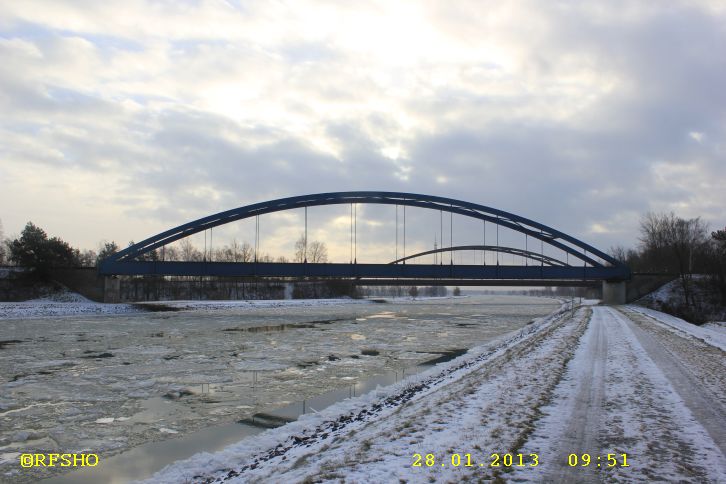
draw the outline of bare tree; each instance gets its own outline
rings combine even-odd
[[[0,218],[0,264],[4,264],[5,262],[6,253],[5,242],[2,220]]]
[[[636,266],[640,267],[641,261],[641,256],[639,252],[633,249],[627,249],[624,247],[619,245],[611,247],[608,253],[614,258],[620,262],[629,266],[633,268]]]
[[[641,252],[643,255],[643,262],[649,271],[658,271],[671,272],[675,270],[672,260],[668,251],[668,226],[673,225],[675,218],[674,213],[666,214],[658,214],[653,212],[649,212],[642,217],[640,224],[640,237],[639,237]]]
[[[652,212],[648,212],[641,218],[640,225],[641,234],[639,239],[641,243],[642,248],[647,249],[658,249],[667,247],[667,226],[675,221],[675,214],[671,212],[670,214],[660,214]]]
[[[326,244],[320,241],[306,241],[305,233],[302,233],[295,244],[295,249],[294,262],[300,262],[323,263],[328,261],[328,256]]]
[[[182,261],[201,261],[203,257],[202,256],[202,252],[193,245],[189,238],[182,238],[179,244],[180,256]]]
[[[274,262],[274,258],[271,255],[267,254],[259,254],[258,257],[258,261],[260,262],[264,262],[269,263]]]
[[[229,262],[251,262],[254,256],[252,247],[246,242],[240,245],[236,239],[233,239],[231,243],[220,248],[215,251],[215,260]]]
[[[707,233],[708,229],[707,224],[699,218],[685,219],[678,217],[673,212],[658,214],[650,212],[644,216],[641,222],[641,235],[640,239],[642,256],[649,268],[662,271],[675,272],[679,275],[687,305],[693,306],[694,302],[692,295],[691,284],[695,258],[699,257],[704,253],[708,243]]]
[[[328,261],[328,257],[327,250],[326,246],[324,242],[316,241],[311,241],[308,245],[308,261],[314,263],[324,263]]]
[[[620,262],[627,264],[629,255],[629,251],[624,247],[619,245],[617,246],[612,246],[608,252],[611,256]]]
[[[247,254],[242,251],[242,248],[236,238],[233,239],[229,246],[225,246],[225,249],[228,255],[227,260],[231,262],[248,262],[247,258]]]
[[[302,233],[298,239],[295,243],[294,261],[299,263],[306,262],[307,258],[306,250],[307,242],[305,233]]]
[[[699,218],[684,220],[686,219],[676,218],[673,223],[668,226],[669,232],[670,247],[678,263],[678,270],[687,305],[695,306],[693,298],[691,286],[693,270],[693,259],[695,255],[703,250],[707,242],[707,224]]]
[[[712,249],[713,271],[712,275],[714,283],[719,292],[720,292],[722,304],[726,305],[726,226],[723,230],[719,230],[712,232]]]
[[[254,258],[254,249],[251,244],[245,241],[239,247],[237,259],[234,261],[239,262],[252,262]]]
[[[160,251],[162,260],[167,261],[174,261],[179,260],[180,256],[178,248],[172,245],[161,246]]]

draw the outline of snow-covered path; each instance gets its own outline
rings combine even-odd
[[[608,334],[605,314],[599,308],[595,308],[587,330],[583,336],[578,350],[570,364],[567,373],[556,390],[555,401],[568,403],[569,408],[564,408],[554,413],[555,418],[546,429],[545,440],[539,445],[536,440],[528,444],[533,448],[547,448],[550,454],[556,456],[566,456],[578,449],[599,449],[597,441],[599,428],[602,418],[602,408],[605,392],[605,376],[607,368]],[[586,468],[576,473],[561,458],[559,461],[549,460],[545,462],[543,468],[535,472],[530,472],[538,477],[547,470],[547,480],[553,482],[570,483],[594,481],[592,469]],[[559,433],[560,438],[551,439]],[[566,421],[560,421],[561,417],[565,417]]]
[[[685,370],[682,361],[690,359],[693,370],[703,375],[715,370],[711,377],[721,379],[715,366],[723,365],[723,354],[709,354],[692,342],[661,328],[662,334],[657,333],[658,326],[639,313],[623,308],[624,313],[611,307],[594,307],[591,321],[561,383],[555,391],[552,404],[542,410],[545,416],[541,419],[526,446],[556,457],[534,472],[518,468],[515,475],[528,482],[602,482],[610,479],[628,482],[676,481],[689,482],[726,482],[723,442],[723,404]],[[680,353],[670,353],[659,339],[664,337],[672,344],[680,344]],[[723,398],[726,388],[721,382],[720,388],[714,388]],[[589,454],[590,464],[584,467],[582,454]]]
[[[724,455],[726,455],[726,409],[723,404],[723,390],[726,386],[726,361],[721,350],[698,341],[689,341],[657,326],[653,319],[625,308],[631,328],[648,355],[667,377],[669,382],[693,415],[706,430]]]
[[[528,332],[489,348],[482,348],[422,378],[356,401],[348,401],[309,418],[271,431],[252,441],[243,441],[216,455],[200,455],[160,472],[151,481],[238,482],[477,482],[497,479],[501,482],[726,482],[726,460],[724,452],[724,403],[726,399],[724,351],[701,340],[688,338],[661,327],[647,316],[628,309],[597,306],[579,309],[574,315],[564,312],[535,324]]]
[[[471,350],[466,356],[440,366],[407,382],[357,400],[343,402],[320,413],[239,443],[215,455],[202,454],[160,472],[147,482],[207,482],[227,480],[234,482],[296,482],[326,480],[351,482],[458,481],[501,476],[507,469],[496,465],[491,454],[502,454],[520,447],[538,416],[538,407],[543,404],[560,377],[579,337],[585,329],[589,310],[580,310],[573,319],[567,310],[539,321],[507,340]],[[523,454],[524,465],[539,465],[536,458]],[[436,464],[428,466],[427,454],[435,455]],[[464,458],[461,465],[456,465],[454,453]],[[422,455],[421,466],[416,466],[417,454]]]

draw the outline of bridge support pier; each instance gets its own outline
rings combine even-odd
[[[120,303],[120,279],[116,277],[105,276],[103,284],[103,303]]]
[[[603,281],[602,286],[602,299],[605,304],[616,305],[626,304],[626,281],[613,282]]]

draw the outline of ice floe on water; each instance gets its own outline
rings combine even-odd
[[[9,453],[24,449],[47,450],[91,449],[105,457],[140,444],[247,418],[262,410],[312,397],[342,386],[352,388],[369,376],[400,369],[487,341],[517,329],[557,307],[557,301],[522,297],[486,297],[455,300],[397,301],[384,305],[353,301],[257,301],[253,303],[225,304],[225,310],[209,310],[210,302],[181,302],[182,311],[160,312],[131,311],[115,315],[68,313],[57,317],[42,313],[42,317],[5,318],[0,324],[0,372],[8,377],[0,385],[0,450]],[[15,439],[22,430],[36,434],[32,442]],[[17,468],[16,463],[0,464],[0,476]],[[56,304],[92,304],[96,303],[51,303]]]

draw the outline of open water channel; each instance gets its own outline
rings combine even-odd
[[[557,308],[556,300],[518,296],[483,296],[470,298],[290,307],[212,309],[105,316],[84,316],[0,321],[0,341],[13,341],[0,347],[0,478],[21,482],[51,476],[50,470],[20,469],[17,455],[27,452],[94,452],[101,458],[98,467],[56,478],[52,482],[123,482],[148,476],[171,462],[202,451],[213,451],[265,429],[260,425],[278,424],[379,386],[392,383],[426,367],[426,363],[445,360],[523,326]]]

